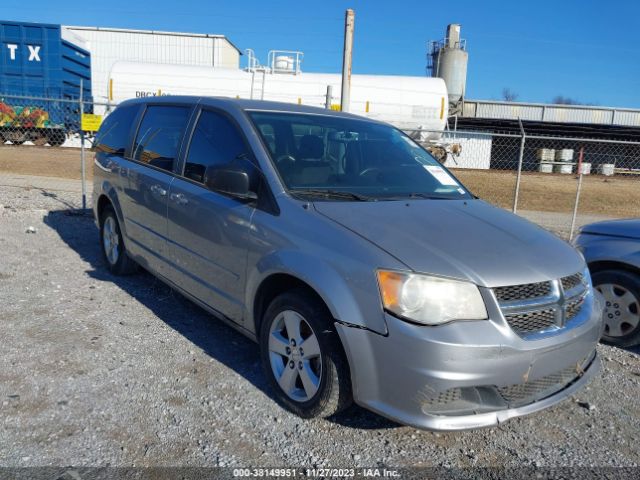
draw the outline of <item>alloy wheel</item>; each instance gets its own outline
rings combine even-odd
[[[112,215],[106,217],[103,227],[103,243],[105,254],[109,263],[114,266],[117,262],[120,254],[119,236],[117,230],[116,222]]]
[[[270,365],[274,376],[280,387],[289,398],[298,402],[304,402],[312,399],[319,389],[322,372],[322,357],[317,337],[310,325],[300,314],[292,310],[286,310],[279,313],[273,321],[270,328],[268,345]]]

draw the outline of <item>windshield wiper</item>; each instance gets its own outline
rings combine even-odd
[[[362,195],[352,192],[348,191],[344,191],[329,189],[291,189],[292,193],[299,195],[306,195],[323,197],[327,198],[346,199],[358,201],[369,201],[374,200],[374,198]]]
[[[430,199],[445,200],[449,200],[454,198],[447,196],[431,194],[428,194],[417,192],[413,192],[409,194],[408,195],[409,198],[419,198]]]
[[[439,200],[453,200],[453,197],[440,195],[422,193],[418,192],[407,193],[407,194],[388,196],[380,197],[381,200],[399,200],[414,199],[418,198],[422,199]]]

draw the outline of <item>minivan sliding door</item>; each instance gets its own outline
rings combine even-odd
[[[127,162],[127,172],[123,179],[121,200],[127,234],[132,253],[141,258],[143,264],[161,274],[165,275],[167,256],[166,234],[167,222],[166,217],[170,186],[174,178],[174,164],[177,160],[183,135],[192,109],[186,106],[160,105],[151,105],[146,108],[136,136],[131,157],[132,161]]]

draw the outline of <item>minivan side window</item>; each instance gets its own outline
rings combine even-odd
[[[189,116],[190,108],[181,106],[166,106],[149,106],[145,113],[137,134],[132,157],[137,160],[171,172],[177,157],[181,141]]]
[[[249,152],[247,147],[240,133],[233,123],[224,115],[208,110],[203,110],[198,120],[192,137],[187,156],[184,171],[184,177],[203,184],[205,171],[210,166],[228,164],[240,156]]]
[[[117,108],[106,117],[99,130],[94,143],[94,149],[97,151],[115,155],[123,156],[129,141],[129,135],[132,125],[135,120],[139,110],[139,105],[130,105]]]

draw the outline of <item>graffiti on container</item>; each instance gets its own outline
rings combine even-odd
[[[54,126],[50,121],[49,117],[49,113],[41,108],[34,106],[10,106],[3,102],[0,102],[0,127],[42,128],[48,128]]]

